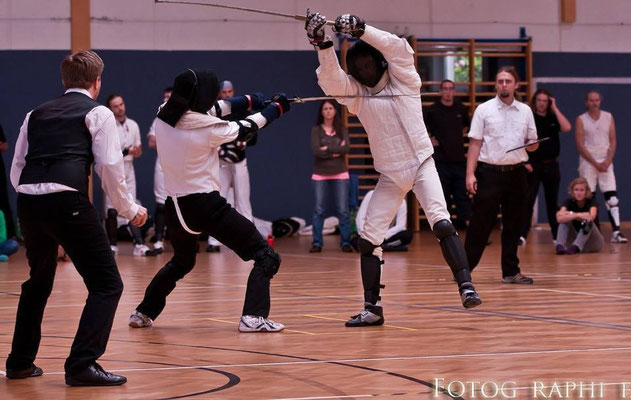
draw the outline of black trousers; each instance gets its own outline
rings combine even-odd
[[[67,373],[75,373],[94,363],[105,352],[115,313],[123,288],[123,284],[105,233],[96,211],[86,196],[77,192],[68,191],[43,195],[32,195],[18,194],[18,213],[24,237],[31,277],[22,285],[11,352],[6,363],[7,368],[16,369],[28,368],[35,359],[41,339],[41,323],[45,307],[53,286],[57,263],[57,247],[62,245],[86,284],[88,295],[65,368]]]
[[[475,173],[477,180],[478,190],[472,201],[472,213],[465,241],[465,249],[471,271],[478,265],[491,232],[496,223],[498,213],[501,207],[503,225],[501,239],[501,265],[503,277],[512,276],[520,272],[517,254],[519,238],[523,225],[526,203],[526,171],[524,167],[520,166],[510,171],[500,171],[491,165],[479,163]]]
[[[541,162],[531,163],[534,172],[527,174],[528,190],[527,216],[521,236],[527,237],[530,229],[533,212],[533,208],[538,195],[540,183],[543,185],[547,216],[553,239],[556,240],[557,232],[559,224],[556,219],[556,213],[558,210],[558,194],[561,180],[559,164],[555,161],[549,162]]]
[[[458,228],[465,227],[467,222],[470,218],[471,210],[471,206],[466,187],[466,163],[454,163],[436,162],[436,166],[450,214],[452,203],[456,208],[456,219],[455,224]]]
[[[232,250],[245,261],[251,260],[258,251],[267,247],[267,242],[259,233],[253,223],[236,211],[218,192],[193,194],[177,198],[182,217],[190,230],[211,235]],[[172,197],[167,197],[166,204],[167,227],[174,250],[174,256],[154,277],[147,288],[143,299],[136,309],[153,319],[158,317],[166,305],[166,298],[174,290],[177,281],[181,279],[193,269],[199,247],[198,235],[187,232],[179,221]],[[263,268],[253,267],[248,279],[243,314],[268,317],[270,308],[270,279],[265,274]]]

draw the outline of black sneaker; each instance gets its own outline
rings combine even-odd
[[[534,280],[531,278],[525,276],[520,273],[515,274],[517,275],[511,276],[507,276],[502,278],[502,283],[517,284],[533,284]]]
[[[345,326],[348,327],[377,326],[383,325],[385,321],[383,314],[383,307],[365,303],[365,309],[358,314],[350,317],[348,321],[346,321]]]
[[[459,291],[464,308],[473,308],[477,306],[482,304],[482,300],[481,300],[476,292],[472,283],[470,282],[465,282],[460,286]]]
[[[320,246],[314,245],[309,249],[309,253],[320,253],[322,251],[322,247]]]

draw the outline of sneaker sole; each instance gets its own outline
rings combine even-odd
[[[482,304],[482,300],[478,298],[477,299],[473,299],[465,302],[463,304],[464,308],[469,309],[474,308]]]
[[[386,319],[382,318],[380,320],[370,323],[361,321],[356,323],[348,321],[344,323],[346,327],[354,327],[375,326],[380,326],[384,324],[385,320]]]
[[[275,333],[284,330],[284,327],[277,330],[260,329],[246,328],[242,329],[240,326],[238,329],[240,333]]]
[[[134,322],[129,322],[129,327],[136,328],[146,328],[152,326],[152,324],[148,324],[148,325],[141,324]]]
[[[501,283],[502,282],[504,284],[533,284],[534,282],[535,281],[527,282],[522,282],[510,281],[506,281],[502,279]]]

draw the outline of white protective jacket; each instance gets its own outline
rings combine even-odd
[[[319,85],[328,96],[374,96],[376,97],[336,98],[340,103],[346,105],[350,112],[358,116],[368,135],[371,151],[377,171],[390,177],[401,186],[406,186],[403,176],[417,170],[423,162],[433,154],[433,148],[423,119],[420,95],[421,81],[414,64],[414,52],[405,39],[367,25],[361,39],[379,50],[388,62],[388,68],[377,85],[372,88],[362,85],[341,69],[333,47],[318,51],[320,66],[316,71]],[[396,97],[379,97],[392,95]],[[412,95],[398,97],[395,95]]]

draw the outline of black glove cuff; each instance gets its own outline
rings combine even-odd
[[[315,45],[313,46],[317,47],[322,50],[332,47],[334,44],[332,40],[330,39],[328,39]]]

